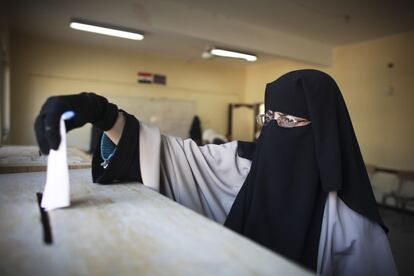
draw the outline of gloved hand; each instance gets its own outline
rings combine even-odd
[[[76,95],[58,96],[49,97],[42,107],[40,112],[36,119],[34,127],[38,144],[43,154],[48,154],[50,149],[57,149],[61,141],[59,124],[62,114],[68,111],[72,111],[76,114],[71,119],[65,120],[66,130],[68,131],[82,126],[87,123],[91,123],[96,127],[104,131],[111,129],[117,119],[118,113],[118,109],[116,105],[109,103],[107,99],[96,94],[84,92]]]

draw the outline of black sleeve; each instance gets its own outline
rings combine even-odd
[[[139,129],[140,131],[139,121],[134,116],[122,111],[122,113],[125,119],[125,125],[119,142],[116,150],[107,167],[103,168],[100,164],[104,161],[101,156],[101,139],[98,139],[95,152],[94,151],[92,162],[92,175],[94,183],[106,184],[135,181],[142,182],[140,169],[139,150]]]
[[[256,147],[256,142],[238,141],[238,145],[237,152],[239,157],[245,158],[250,160],[251,161],[252,161],[255,153]]]

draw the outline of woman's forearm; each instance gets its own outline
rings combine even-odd
[[[117,119],[115,123],[111,129],[107,131],[105,131],[105,133],[111,140],[114,144],[118,145],[120,139],[125,125],[125,120],[124,116],[122,112],[119,112],[118,115]]]

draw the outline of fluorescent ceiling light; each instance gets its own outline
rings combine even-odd
[[[143,35],[138,33],[127,31],[120,30],[101,26],[84,23],[80,22],[73,21],[70,23],[70,27],[74,29],[106,35],[118,37],[135,40],[141,40],[145,37]]]
[[[213,49],[211,49],[210,52],[211,54],[216,56],[227,57],[243,59],[247,61],[255,61],[257,60],[257,56],[250,54],[243,53],[227,50],[215,48]]]

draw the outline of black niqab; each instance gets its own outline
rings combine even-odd
[[[319,240],[325,202],[329,191],[337,191],[340,198],[353,210],[385,227],[380,217],[360,151],[346,107],[340,91],[335,82],[328,74],[315,70],[298,70],[286,74],[266,86],[265,109],[279,112],[309,119],[312,123],[304,127],[282,128],[273,120],[263,128],[257,143],[250,171],[228,215],[225,226],[306,267],[316,271]]]

